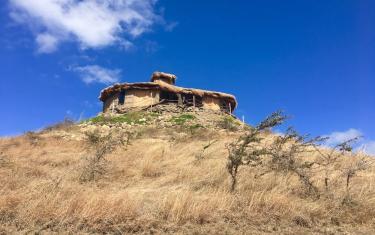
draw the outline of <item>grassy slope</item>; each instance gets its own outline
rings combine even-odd
[[[270,174],[258,179],[253,179],[258,169],[241,168],[237,191],[233,193],[229,192],[229,179],[226,169],[226,153],[225,145],[236,138],[239,134],[220,131],[201,130],[194,133],[178,133],[172,129],[146,129],[142,132],[127,148],[119,148],[108,156],[107,173],[95,182],[80,183],[78,179],[88,152],[77,128],[72,128],[68,133],[52,131],[39,134],[0,139],[0,233],[22,233],[26,232],[57,233],[132,233],[159,234],[168,233],[191,234],[261,234],[266,233],[289,234],[321,233],[326,234],[369,234],[375,232],[375,191],[373,183],[375,170],[372,169],[354,178],[351,190],[353,204],[342,206],[341,201],[345,194],[344,179],[338,175],[333,190],[316,201],[304,196],[300,183],[292,175],[278,175]],[[202,148],[213,140],[218,140],[202,153]],[[322,173],[316,172],[315,181],[319,182]]]

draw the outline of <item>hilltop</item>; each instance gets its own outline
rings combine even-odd
[[[231,115],[213,111],[200,111],[164,106],[149,111],[140,111],[116,115],[101,115],[80,123],[66,121],[37,132],[29,132],[20,136],[0,139],[0,233],[7,234],[19,233],[52,234],[215,234],[367,234],[375,232],[375,190],[372,182],[375,176],[375,167],[371,165],[358,169],[353,167],[353,163],[357,163],[370,157],[348,151],[324,167],[306,168],[306,182],[313,184],[318,193],[312,194],[293,169],[281,169],[265,172],[266,163],[262,161],[259,166],[241,165],[238,169],[236,189],[231,190],[231,177],[228,171],[228,157],[230,146],[253,129]],[[312,162],[320,158],[319,152],[332,152],[325,148],[308,149],[295,159],[289,159],[288,164],[292,161]],[[262,130],[259,135],[263,138],[258,145],[267,146],[279,136],[268,130]],[[346,170],[354,170],[348,186]],[[325,187],[324,180],[329,175],[329,187]],[[293,146],[293,139],[286,146]]]

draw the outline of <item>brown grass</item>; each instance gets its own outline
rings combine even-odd
[[[258,173],[257,168],[240,168],[238,186],[235,194],[229,191],[230,179],[226,170],[226,144],[239,135],[224,132],[215,134],[212,138],[218,141],[205,151],[204,158],[197,163],[196,156],[208,142],[209,136],[193,138],[184,136],[176,141],[171,142],[169,137],[160,132],[160,139],[154,134],[151,139],[144,134],[139,138],[133,140],[127,148],[120,148],[107,156],[109,166],[106,174],[94,182],[82,183],[79,180],[83,157],[86,153],[83,141],[55,136],[47,131],[35,137],[23,136],[12,138],[0,139],[0,150],[2,159],[6,159],[6,164],[0,164],[0,233],[24,233],[28,232],[63,233],[99,233],[122,234],[132,233],[159,234],[169,233],[178,234],[260,234],[268,233],[285,234],[370,234],[375,232],[375,190],[374,186],[375,168],[359,173],[353,180],[350,190],[350,203],[342,204],[347,194],[344,177],[337,172],[332,181],[332,190],[323,193],[322,197],[317,200],[306,197],[298,178],[292,175],[268,174],[260,178],[253,178]],[[313,177],[314,183],[323,189],[322,172],[316,171]],[[316,157],[312,154],[305,156],[311,158]],[[347,159],[345,164],[350,164],[351,159]]]

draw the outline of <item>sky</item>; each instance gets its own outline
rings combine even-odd
[[[3,0],[0,6],[0,95],[1,102],[0,136],[17,135],[29,130],[36,130],[70,117],[77,120],[94,116],[101,111],[101,102],[97,99],[101,89],[116,82],[148,81],[153,71],[171,72],[178,76],[177,85],[220,91],[236,95],[239,105],[235,114],[250,124],[255,124],[275,110],[282,110],[292,117],[288,123],[303,133],[330,136],[333,143],[358,135],[363,136],[360,144],[365,151],[375,154],[375,26],[375,0],[331,0],[250,0],[185,1],[165,0]]]

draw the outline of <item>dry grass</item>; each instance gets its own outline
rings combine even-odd
[[[269,233],[286,234],[370,234],[375,232],[375,190],[374,186],[375,172],[374,168],[362,172],[352,179],[350,190],[350,202],[342,204],[348,193],[345,187],[345,178],[337,171],[331,182],[331,190],[323,193],[319,200],[306,197],[298,178],[292,175],[268,174],[260,178],[253,178],[258,173],[256,168],[240,168],[238,186],[235,193],[229,192],[230,180],[226,170],[227,151],[224,145],[236,138],[239,134],[222,132],[211,138],[217,142],[205,150],[204,156],[197,164],[196,156],[208,142],[210,135],[199,136],[195,138],[184,136],[172,142],[169,137],[160,132],[160,137],[154,134],[151,138],[144,134],[139,138],[133,140],[127,148],[119,148],[107,156],[109,166],[106,174],[94,182],[80,183],[79,178],[83,157],[86,153],[83,141],[57,137],[50,133],[44,132],[36,136],[23,136],[12,138],[0,139],[0,150],[2,159],[6,159],[6,164],[0,164],[0,233],[24,233],[28,232],[63,233],[99,233],[122,234],[132,233],[159,234],[169,233],[178,234],[259,234]],[[323,174],[317,170],[312,178],[319,188],[323,188]],[[343,164],[351,164],[352,159],[346,159]],[[317,157],[312,154],[306,158]]]

